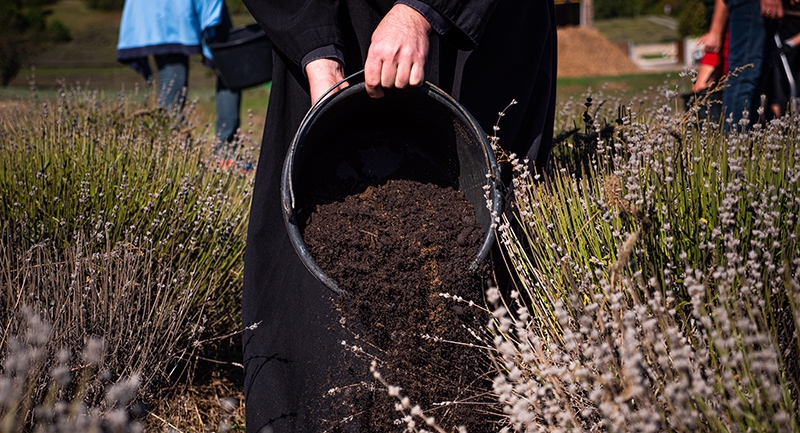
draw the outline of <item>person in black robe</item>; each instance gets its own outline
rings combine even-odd
[[[273,80],[254,188],[246,248],[242,314],[247,432],[291,432],[358,431],[357,422],[340,423],[342,414],[327,393],[330,389],[364,381],[369,372],[340,369],[345,335],[334,307],[336,295],[308,271],[294,251],[283,222],[280,192],[282,164],[295,133],[313,102],[338,79],[363,69],[369,95],[380,98],[384,87],[417,86],[423,78],[450,93],[476,118],[483,129],[491,134],[499,112],[513,100],[517,100],[501,121],[500,144],[507,152],[528,157],[538,170],[544,170],[551,150],[555,95],[557,45],[553,2],[538,0],[245,0],[246,6],[273,42]]]

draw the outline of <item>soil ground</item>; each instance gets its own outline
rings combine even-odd
[[[378,359],[378,369],[391,385],[400,386],[413,403],[430,412],[447,431],[454,431],[457,426],[464,425],[473,433],[496,431],[496,402],[480,394],[490,387],[488,356],[479,349],[454,342],[479,344],[474,334],[485,328],[488,318],[482,311],[442,297],[441,293],[460,296],[480,305],[488,266],[471,273],[470,269],[485,235],[477,224],[473,207],[458,190],[407,180],[391,180],[334,202],[318,205],[304,231],[304,240],[318,264],[346,293],[338,298],[338,305],[344,326],[354,334],[358,334],[365,352],[349,362],[358,363],[344,368],[366,369],[372,359]],[[379,432],[404,431],[405,426],[394,424],[401,414],[388,410],[398,401],[384,390],[364,388],[346,397],[342,410],[362,414],[355,419],[362,431]],[[443,401],[464,403],[438,406]]]

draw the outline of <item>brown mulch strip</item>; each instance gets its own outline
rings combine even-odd
[[[643,71],[627,58],[627,54],[623,48],[617,46],[609,41],[596,29],[577,26],[558,28],[558,66],[557,73],[559,77],[610,76],[639,73]]]

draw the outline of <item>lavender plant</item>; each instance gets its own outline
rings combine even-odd
[[[54,328],[32,310],[26,307],[20,335],[8,335],[2,348],[4,354],[0,376],[0,431],[9,432],[33,431],[39,433],[113,432],[118,433],[138,433],[143,431],[143,425],[135,419],[137,405],[132,403],[137,396],[140,379],[138,374],[113,379],[103,369],[106,349],[102,340],[89,338],[79,357],[73,356],[71,347],[65,347],[55,350],[49,343],[54,336]],[[38,388],[46,390],[45,398],[39,401],[35,400]],[[92,392],[101,394],[95,399],[91,399]]]
[[[209,335],[225,335],[238,330],[238,299],[252,175],[238,169],[221,169],[210,155],[213,133],[193,121],[191,106],[181,119],[156,109],[148,108],[122,94],[115,98],[84,90],[63,88],[57,101],[41,101],[35,97],[9,107],[0,120],[0,216],[0,347],[24,324],[22,305],[38,310],[54,328],[48,347],[81,347],[91,339],[103,339],[108,355],[103,363],[110,375],[125,376],[139,375],[141,397],[148,398],[177,369],[182,368]],[[245,134],[239,146],[239,167],[247,166],[255,144]],[[47,395],[44,386],[34,386],[39,401]]]
[[[797,431],[798,423],[800,292],[800,258],[798,220],[800,214],[798,118],[788,117],[749,127],[748,132],[725,132],[721,125],[695,121],[694,111],[681,115],[666,105],[641,117],[629,106],[622,108],[612,134],[601,134],[601,119],[590,116],[586,119],[594,133],[594,151],[579,174],[562,165],[543,183],[516,159],[515,208],[499,225],[499,236],[520,284],[509,294],[490,292],[498,374],[493,384],[508,417],[508,431]]]

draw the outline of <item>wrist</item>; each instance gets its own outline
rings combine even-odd
[[[430,35],[433,29],[431,24],[421,12],[410,6],[402,3],[395,3],[390,12],[403,17],[403,20],[407,21],[412,26],[409,28],[417,29],[426,35]]]
[[[302,59],[300,64],[302,68],[303,72],[307,77],[306,67],[311,61],[322,59],[326,59],[338,61],[342,65],[344,65],[344,54],[335,44],[328,45],[317,48],[306,54]]]
[[[321,58],[311,61],[306,65],[305,70],[308,80],[310,97],[312,105],[314,104],[333,87],[340,83],[340,87],[346,84],[341,83],[344,79],[344,70],[342,64],[336,60],[332,59]]]
[[[315,78],[334,76],[339,76],[343,77],[344,73],[342,64],[338,60],[327,58],[318,58],[307,63],[304,69],[306,74],[310,81]]]
[[[451,23],[447,20],[435,10],[427,4],[420,0],[396,0],[394,4],[402,4],[412,8],[424,17],[434,31],[441,36],[446,34],[451,29]]]

